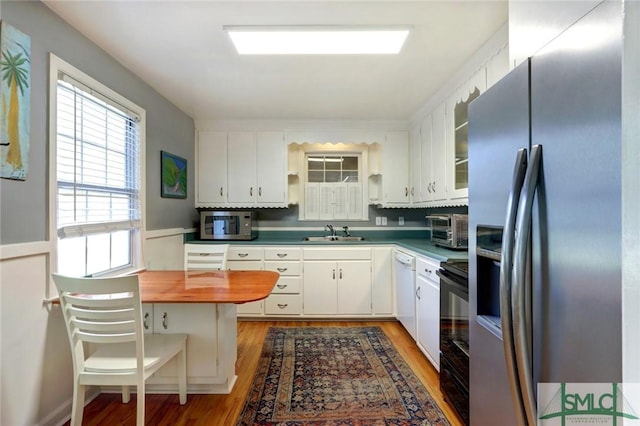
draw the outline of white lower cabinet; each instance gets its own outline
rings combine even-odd
[[[195,393],[229,393],[235,381],[235,365],[237,354],[237,329],[235,304],[189,303],[156,303],[158,304],[143,304],[143,315],[148,313],[150,321],[145,323],[148,327],[144,332],[163,333],[187,333],[187,377],[188,391]],[[177,387],[177,368],[176,361],[172,360],[147,381],[149,391],[165,391]]]
[[[265,247],[264,252],[265,266],[265,270],[271,270],[276,271],[281,275],[274,288],[271,295],[265,300],[264,315],[275,316],[283,315],[288,316],[297,316],[302,314],[302,298],[301,294],[302,282],[302,249],[299,247]]]
[[[367,247],[358,245],[322,246],[245,246],[232,244],[229,248],[227,266],[228,270],[272,270],[279,273],[280,277],[269,296],[264,300],[236,305],[239,318],[274,317],[364,316],[381,317],[392,317],[395,312],[393,275],[392,274],[392,246],[379,246]]]
[[[371,261],[371,248],[340,248],[333,247],[329,248],[304,248],[303,303],[303,315],[371,315],[371,290],[372,284]]]
[[[416,308],[417,330],[417,345],[439,372],[439,336],[440,294],[440,285],[439,278],[435,272],[439,269],[439,262],[430,258],[418,257],[416,260]]]
[[[241,246],[230,245],[227,256],[227,270],[264,270],[263,253],[263,247]],[[264,300],[250,302],[237,305],[237,315],[248,315],[253,316],[258,315],[262,315],[264,311]]]

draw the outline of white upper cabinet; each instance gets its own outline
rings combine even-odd
[[[447,142],[446,146],[447,180],[447,195],[450,200],[462,199],[466,203],[468,199],[468,104],[486,90],[486,68],[482,67],[456,90],[447,103],[446,116],[446,136]]]
[[[197,198],[196,207],[286,207],[287,169],[286,148],[284,144],[284,132],[280,131],[199,131],[197,147]]]
[[[421,129],[419,125],[413,127],[409,133],[410,147],[410,164],[411,180],[410,191],[411,201],[413,204],[420,203],[424,201],[422,189],[422,176],[425,172],[422,159],[429,157],[430,153],[424,151],[424,147],[421,140]]]
[[[486,66],[486,87],[487,89],[494,85],[498,81],[504,77],[509,71],[509,50],[507,46],[498,51],[489,61]]]
[[[443,101],[432,113],[432,117],[431,162],[431,197],[434,202],[439,202],[447,199],[448,195],[446,180],[446,172],[448,164],[446,160],[446,125],[447,121],[446,112],[446,106]]]
[[[199,131],[198,134],[196,157],[197,177],[196,188],[197,193],[196,200],[196,206],[205,206],[213,204],[222,204],[226,202],[227,190],[227,132],[215,131]]]
[[[261,131],[256,133],[257,169],[257,197],[256,201],[260,204],[278,205],[286,203],[287,173],[287,167],[286,148],[284,142],[284,133],[280,131]]]
[[[509,1],[509,27],[508,31],[510,64],[514,67],[533,55],[578,20],[603,1],[601,0],[564,1],[561,8],[555,1]]]
[[[409,134],[405,131],[395,131],[386,133],[382,151],[382,169],[383,205],[408,204],[410,200],[409,193],[410,174],[409,171]]]
[[[423,177],[422,188],[424,192],[424,201],[431,202],[435,202],[445,200],[447,196],[446,185],[446,165],[445,156],[446,136],[445,128],[446,124],[445,105],[443,102],[430,114],[423,119],[421,125],[421,136],[423,152],[428,152],[428,156],[423,156],[422,160],[423,168]]]
[[[244,131],[235,131],[228,134],[228,147],[227,170],[229,191],[228,192],[228,201],[232,204],[239,204],[243,205],[252,204],[255,200],[257,189],[256,185],[257,157],[256,145],[254,132]]]

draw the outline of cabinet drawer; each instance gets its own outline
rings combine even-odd
[[[331,248],[304,248],[304,259],[307,260],[371,260],[371,248],[353,247],[333,247]]]
[[[265,302],[265,314],[270,315],[298,315],[302,313],[301,304],[301,296],[299,295],[276,294],[268,297]]]
[[[436,274],[436,272],[439,268],[440,263],[437,261],[429,258],[418,257],[416,260],[416,271],[418,275],[423,276],[428,279],[432,281],[439,282],[439,278]]]
[[[231,271],[244,270],[263,270],[263,262],[260,260],[252,260],[248,261],[227,261],[227,269]]]
[[[301,248],[297,247],[269,247],[264,249],[264,260],[300,260],[302,256],[302,252]]]
[[[259,247],[239,247],[231,245],[228,251],[228,260],[262,260],[263,256],[263,248]]]
[[[280,278],[272,290],[272,294],[299,294],[302,286],[301,284],[302,278],[300,277],[284,277],[280,277]]]
[[[301,261],[264,261],[265,270],[269,270],[276,271],[282,276],[297,276],[301,274]]]

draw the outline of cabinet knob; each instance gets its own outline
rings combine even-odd
[[[408,195],[408,187],[405,187],[405,197],[409,196]]]
[[[253,196],[253,187],[250,187],[250,196]]]
[[[283,289],[287,287],[287,285],[285,284],[279,284],[276,286],[280,289]]]
[[[277,253],[277,255],[279,258],[283,258],[287,256],[287,253]]]
[[[432,185],[433,191],[435,194],[436,190],[436,182],[434,181]]]
[[[277,268],[278,272],[284,273],[283,272],[287,271],[288,268]]]
[[[421,287],[418,287],[416,290],[416,297],[419,299],[421,299],[420,293],[421,291]]]
[[[339,273],[339,278],[342,279],[343,277],[342,268],[340,268]]]
[[[414,196],[415,194],[414,187],[412,187],[411,190],[411,196]]]
[[[258,195],[261,196],[262,196],[262,190],[260,186],[258,190]]]
[[[145,330],[148,330],[149,328],[149,324],[148,322],[149,318],[149,314],[147,311],[144,315],[144,319],[143,324]]]
[[[162,325],[165,330],[168,328],[168,316],[167,312],[164,312],[162,316]]]
[[[334,280],[336,277],[336,272],[334,268],[332,271],[332,276]]]
[[[242,258],[247,257],[248,255],[248,253],[238,253],[238,256]]]
[[[277,304],[277,305],[280,309],[284,309],[289,305],[287,304]]]

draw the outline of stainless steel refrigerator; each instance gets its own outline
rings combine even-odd
[[[565,383],[620,382],[622,376],[621,291],[621,88],[622,14],[620,2],[604,2],[471,103],[469,109],[469,260],[470,337],[470,421],[473,426],[536,424],[537,383]]]

